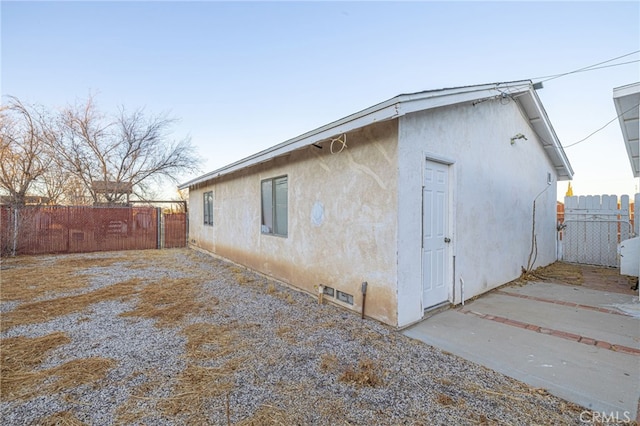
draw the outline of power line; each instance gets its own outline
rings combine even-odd
[[[537,79],[550,78],[547,80],[542,81],[548,81],[553,78],[558,78],[565,75],[596,70],[601,69],[636,63],[640,62],[640,59],[636,60],[630,61],[620,63],[600,66],[586,69],[576,70],[569,73],[553,75],[538,77],[531,79],[533,80]]]
[[[565,149],[576,145],[585,141],[608,126],[609,125],[623,115],[632,110],[640,107],[640,104],[636,104],[636,105],[630,108],[618,115],[608,122],[605,125],[594,131],[590,134],[584,138],[578,141],[568,145],[564,146]]]
[[[568,72],[560,74],[549,76],[536,77],[531,80],[544,79],[540,82],[545,82],[568,75],[580,72],[590,71],[592,70],[614,66],[623,65],[629,63],[639,62],[637,61],[631,61],[626,63],[614,64],[608,66],[602,67],[598,67],[598,66],[626,57],[636,54],[640,52],[640,49],[632,52],[604,61],[584,67]]]

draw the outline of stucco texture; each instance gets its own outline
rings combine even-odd
[[[532,242],[532,213],[534,197],[538,196],[536,203],[536,226],[537,258],[535,266],[546,265],[556,260],[556,234],[555,211],[557,177],[553,166],[535,135],[512,99],[486,100],[476,105],[467,104],[440,108],[407,115],[400,119],[399,132],[399,224],[398,280],[399,326],[419,320],[423,316],[420,297],[422,284],[421,257],[421,235],[414,230],[420,229],[422,171],[426,157],[441,158],[449,164],[450,191],[449,196],[449,234],[451,238],[448,277],[451,283],[449,302],[461,303],[460,277],[465,283],[465,300],[520,276],[522,266],[527,266]],[[519,133],[525,135],[527,139],[518,139],[511,145],[511,138]],[[547,173],[551,174],[551,184],[547,185]]]
[[[343,305],[359,312],[362,307],[361,282],[368,281],[366,315],[392,325],[397,325],[397,266],[396,262],[398,165],[397,158],[397,120],[375,124],[347,134],[347,147],[338,153],[341,144],[334,143],[334,155],[330,149],[331,140],[324,142],[298,150],[272,160],[214,180],[190,191],[190,244],[232,260],[316,295],[318,283],[354,295],[354,305]],[[260,181],[286,175],[288,179],[288,236],[282,237],[260,233],[261,211]],[[213,226],[203,225],[202,198],[205,191],[214,191]]]

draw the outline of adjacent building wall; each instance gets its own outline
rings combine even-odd
[[[347,135],[347,147],[340,152],[341,143],[334,143],[332,155],[330,141],[319,144],[323,149],[311,146],[217,179],[190,191],[190,244],[255,269],[316,295],[318,283],[354,295],[354,305],[348,307],[360,312],[362,305],[361,282],[368,281],[366,314],[388,324],[397,325],[396,273],[397,209],[398,166],[397,159],[397,120],[376,124]],[[288,175],[288,234],[286,238],[261,233],[260,180]],[[213,227],[203,225],[203,193],[214,191]]]
[[[399,162],[398,272],[398,326],[404,326],[423,317],[422,303],[421,236],[419,231],[422,212],[422,172],[426,155],[450,162],[450,233],[452,241],[450,249],[455,257],[455,275],[453,260],[449,265],[449,276],[452,280],[449,301],[460,303],[460,277],[465,281],[465,300],[518,277],[527,265],[532,243],[533,200],[541,193],[536,202],[536,231],[537,253],[536,267],[551,263],[556,260],[556,174],[539,141],[523,117],[514,100],[486,100],[476,105],[459,105],[414,113],[400,118],[398,158]],[[520,139],[511,144],[510,139],[518,133],[524,134],[528,140]],[[547,185],[547,173],[551,173],[552,183]]]

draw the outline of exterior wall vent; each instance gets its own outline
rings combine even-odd
[[[345,303],[347,303],[351,305],[353,305],[353,295],[348,294],[338,290],[336,296],[337,299]]]
[[[334,288],[326,286],[323,286],[323,294],[334,298],[335,292]]]

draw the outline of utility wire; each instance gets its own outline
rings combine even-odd
[[[640,62],[640,59],[634,60],[620,63],[600,66],[587,68],[573,71],[568,73],[562,74],[545,76],[533,78],[532,80],[548,78],[548,80],[542,80],[547,82],[553,78],[558,78],[565,75],[596,70],[601,69],[636,63]]]
[[[540,82],[545,82],[568,75],[580,72],[590,71],[596,69],[603,68],[631,63],[638,62],[638,60],[625,63],[615,64],[603,67],[598,67],[598,66],[635,54],[640,53],[640,49],[632,52],[601,62],[591,65],[572,71],[560,74],[549,76],[545,76],[533,78],[532,80],[545,79]]]
[[[628,112],[636,108],[640,108],[640,104],[637,104],[623,112],[605,124],[605,125],[594,131],[590,134],[584,138],[578,141],[568,145],[564,146],[565,149],[576,145],[585,141],[591,137],[592,136],[599,132]]]

